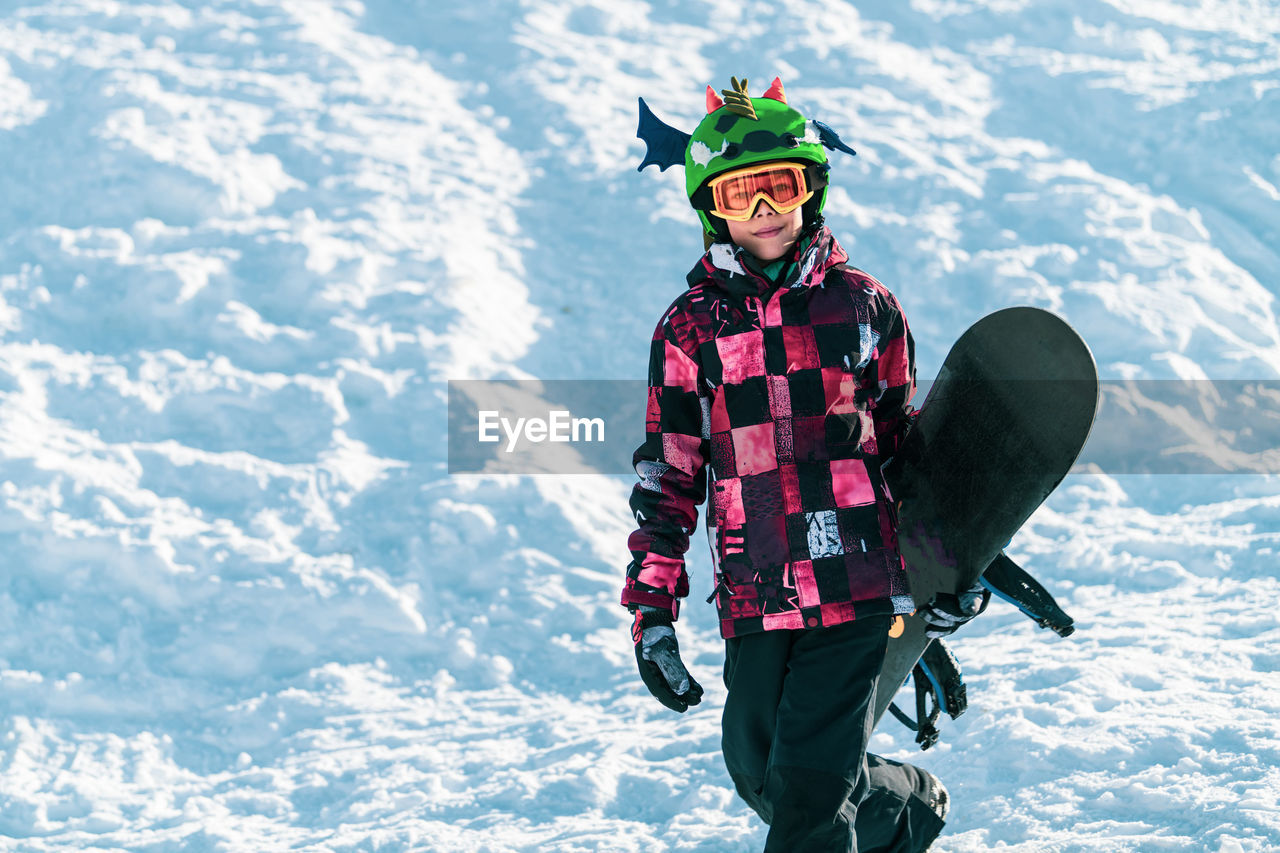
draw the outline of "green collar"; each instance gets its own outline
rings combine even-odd
[[[784,257],[776,260],[762,267],[762,271],[769,280],[775,284],[785,280],[786,275],[791,265],[791,259]]]

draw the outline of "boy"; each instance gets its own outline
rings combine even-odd
[[[885,286],[852,266],[821,217],[829,169],[824,147],[851,152],[830,129],[790,108],[779,79],[758,99],[736,77],[722,99],[707,87],[707,115],[691,136],[662,125],[641,101],[641,134],[650,149],[645,161],[664,168],[683,159],[688,194],[704,228],[708,250],[688,277],[689,286],[660,320],[651,344],[646,439],[633,456],[639,479],[630,503],[639,528],[628,539],[633,556],[621,602],[636,614],[632,633],[642,679],[662,704],[681,712],[700,701],[702,689],[681,662],[672,624],[689,589],[683,556],[710,484],[707,527],[715,565],[715,597],[726,651],[722,750],[737,792],[770,826],[765,851],[919,851],[927,847],[942,829],[948,793],[931,773],[866,754],[874,705],[879,675],[892,617],[913,610],[907,576],[897,548],[895,511],[879,468],[898,447],[911,420],[907,403],[914,389],[913,341],[900,306]],[[952,615],[948,632],[969,614]]]

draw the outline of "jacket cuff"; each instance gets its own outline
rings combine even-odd
[[[629,609],[633,610],[640,605],[645,605],[662,609],[670,612],[673,621],[678,617],[679,605],[679,600],[667,593],[659,592],[651,592],[630,588],[622,590],[621,604]]]

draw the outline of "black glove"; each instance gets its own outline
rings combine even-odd
[[[938,593],[920,611],[926,625],[926,636],[935,639],[954,633],[958,628],[985,610],[989,602],[991,592],[978,583],[959,594]]]
[[[643,681],[651,693],[665,706],[682,714],[689,706],[700,704],[703,689],[688,671],[681,660],[670,611],[642,605],[638,609],[632,631],[638,668]]]

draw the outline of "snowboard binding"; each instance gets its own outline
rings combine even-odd
[[[967,693],[958,659],[942,639],[934,639],[928,645],[906,680],[914,683],[916,714],[914,721],[892,702],[887,709],[901,723],[916,733],[915,742],[925,751],[938,742],[941,734],[936,724],[944,711],[954,720],[967,710]],[[1040,627],[1050,629],[1063,638],[1074,633],[1074,620],[1064,612],[1048,591],[1018,564],[1001,552],[982,575],[981,583],[995,595],[1014,605]]]

